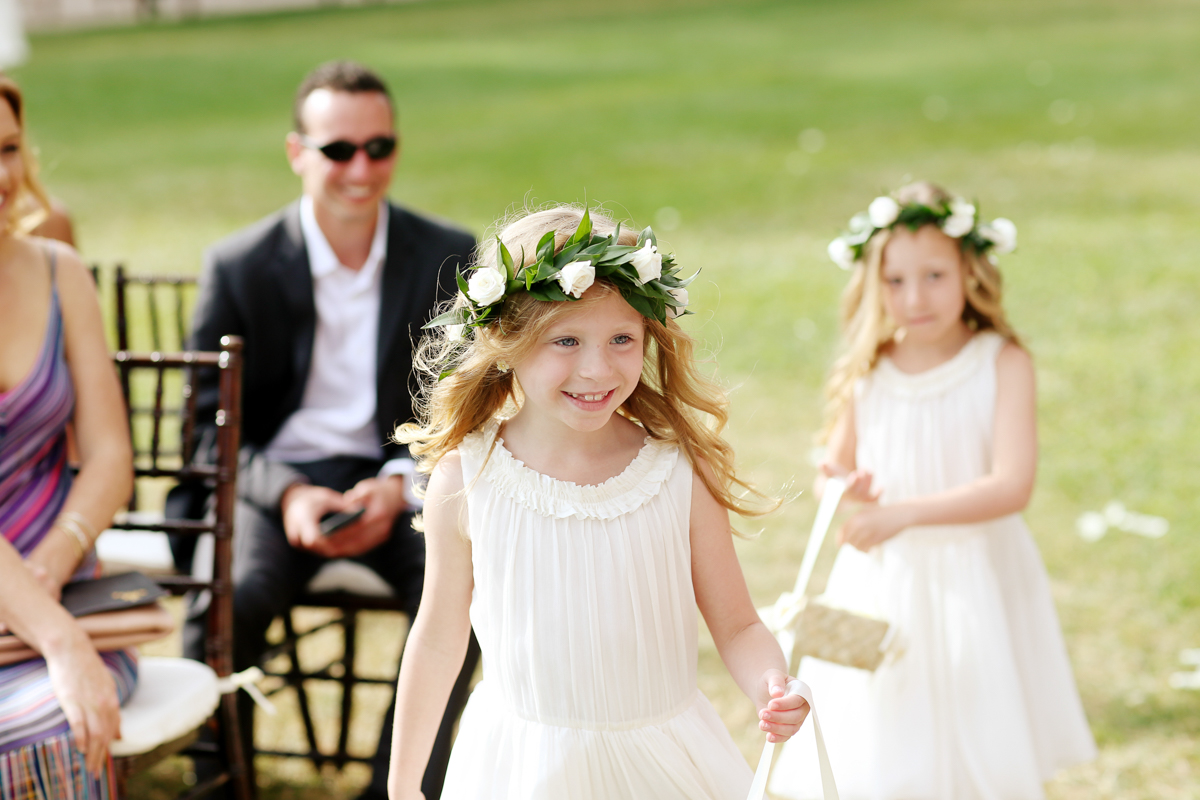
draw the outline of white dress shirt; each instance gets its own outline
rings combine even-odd
[[[311,197],[301,198],[300,219],[312,275],[316,323],[309,373],[300,407],[289,417],[264,452],[269,459],[290,463],[302,463],[343,455],[381,459],[382,447],[376,425],[377,373],[376,368],[383,265],[385,261],[389,213],[386,202],[381,204],[369,256],[358,271],[341,264],[316,220]],[[412,459],[402,458],[385,462],[378,477],[400,474],[411,477],[414,467]]]

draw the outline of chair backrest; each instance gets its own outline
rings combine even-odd
[[[117,350],[144,349],[155,351],[176,351],[184,349],[197,287],[197,279],[194,275],[128,274],[123,265],[118,264],[115,269],[114,287],[115,291]]]
[[[214,509],[204,520],[156,519],[137,514],[113,523],[112,528],[195,536],[212,533],[215,550],[211,577],[156,575],[155,580],[176,594],[198,589],[210,591],[206,661],[222,677],[232,673],[232,544],[240,432],[242,376],[242,343],[239,337],[223,337],[221,352],[135,353],[119,351],[113,355],[126,396],[134,450],[135,483],[140,484],[130,505],[130,512],[142,511],[150,494],[158,495],[154,505],[159,507],[167,489],[174,484],[201,483],[213,489]],[[199,369],[216,369],[219,376],[215,458],[212,463],[194,464],[190,443],[196,423],[196,380]]]

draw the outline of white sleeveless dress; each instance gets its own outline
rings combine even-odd
[[[488,456],[498,426],[494,422],[459,445],[467,498],[474,581],[470,617],[482,650],[484,675],[465,708],[449,765],[442,799],[595,800],[730,800],[745,797],[753,776],[718,715],[696,686],[698,614],[691,577],[689,526],[692,470],[676,448],[650,439],[621,474],[598,486],[579,486],[534,472],[512,456],[499,440]]]
[[[1044,797],[1042,783],[1062,767],[1094,758],[1096,752],[1074,681],[1043,564],[1023,518],[1016,514],[980,524],[913,527],[866,554],[846,546],[839,551],[824,597],[831,604],[887,618],[895,627],[900,656],[871,673],[804,658],[800,673],[819,699],[829,754],[843,800],[1033,800]],[[856,464],[873,473],[884,504],[937,493],[986,476],[991,466],[996,390],[996,358],[1006,340],[992,332],[977,334],[950,360],[921,374],[904,374],[887,357],[855,388]],[[812,733],[804,729],[785,747],[769,788],[780,798],[820,798]]]

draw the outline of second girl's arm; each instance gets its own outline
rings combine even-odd
[[[456,451],[441,459],[431,475],[424,507],[426,564],[421,606],[408,638],[398,680],[393,740],[388,783],[390,800],[409,800],[420,797],[420,786],[446,704],[465,657],[470,635],[469,610],[473,585],[470,544],[460,531],[464,509],[461,462]]]
[[[787,665],[778,642],[762,622],[752,602],[734,549],[728,511],[717,502],[698,475],[693,475],[690,532],[693,585],[697,603],[724,663],[745,694],[754,701],[759,712],[760,729],[767,732],[769,741],[784,741],[797,731],[808,712],[807,704],[797,696],[783,697],[788,680]]]
[[[92,278],[74,251],[59,245],[53,245],[57,254],[57,283],[63,318],[65,355],[76,393],[74,418],[81,464],[61,512],[81,514],[93,530],[86,532],[93,537],[110,524],[115,513],[128,501],[132,488],[132,453],[124,402],[114,366],[107,350],[102,318]],[[82,559],[77,544],[64,530],[53,530],[30,555],[29,561],[44,568],[54,583],[55,590],[67,581]]]

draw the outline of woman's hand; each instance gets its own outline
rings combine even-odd
[[[806,718],[810,709],[808,704],[800,695],[785,695],[786,687],[791,678],[778,669],[772,669],[763,674],[762,683],[767,701],[759,707],[759,728],[767,734],[768,741],[777,743],[785,741],[797,732]]]
[[[118,695],[113,678],[81,629],[67,637],[63,646],[44,653],[52,688],[64,712],[78,750],[85,757],[87,769],[94,774],[103,768],[110,742],[119,736],[120,719]]]
[[[901,506],[881,506],[877,504],[872,504],[865,507],[844,523],[838,534],[838,545],[848,544],[866,553],[874,547],[891,538],[913,524],[905,508]]]

